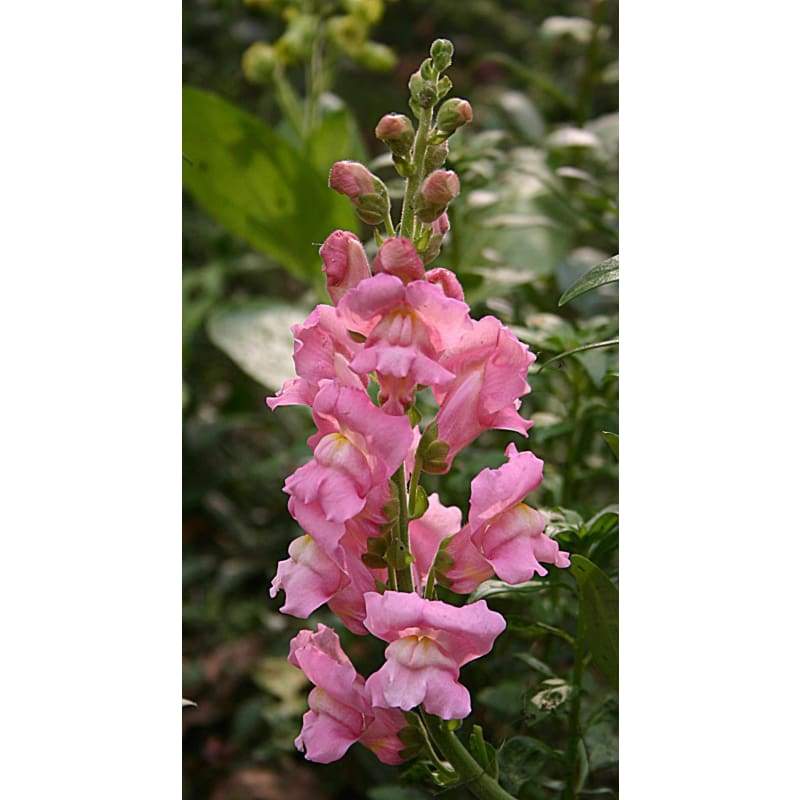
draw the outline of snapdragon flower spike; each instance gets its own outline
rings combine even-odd
[[[365,391],[323,380],[321,387],[314,400],[312,414],[319,431],[307,440],[314,453],[313,458],[287,478],[283,491],[290,495],[289,511],[305,531],[309,532],[331,558],[338,558],[337,548],[345,530],[345,523],[355,518],[365,510],[370,493],[388,480],[404,460],[412,440],[411,428],[407,417],[392,416],[374,405]]]
[[[366,337],[363,347],[350,363],[350,368],[362,376],[376,371],[380,386],[380,399],[388,413],[402,415],[412,403],[418,386],[445,386],[456,374],[440,364],[440,355],[455,345],[470,329],[469,310],[465,303],[446,296],[441,287],[423,280],[413,281],[405,285],[400,278],[384,273],[363,281],[344,296],[337,309],[347,328]]]
[[[428,508],[420,518],[413,520],[409,523],[409,535],[411,551],[414,557],[412,568],[415,584],[420,594],[424,593],[425,583],[429,572],[433,565],[440,545],[445,539],[458,533],[462,526],[462,512],[457,506],[446,507],[442,504],[437,493],[432,493],[428,499]]]
[[[504,617],[490,610],[484,600],[461,607],[455,607],[443,602],[423,599],[416,594],[388,591],[381,595],[374,592],[366,595],[367,616],[364,624],[371,633],[389,643],[385,651],[386,663],[366,680],[366,688],[374,706],[410,710],[420,704],[429,713],[447,720],[464,718],[469,714],[471,707],[469,692],[458,680],[461,666],[488,653],[497,637],[506,627]]]
[[[371,276],[371,271],[367,257],[360,239],[351,231],[337,230],[328,236],[319,251],[323,262],[323,270],[326,276],[328,292],[335,306],[348,290],[356,285],[362,280]]]
[[[303,323],[293,325],[291,330],[294,336],[294,360],[297,377],[286,380],[277,395],[266,399],[267,406],[273,410],[280,406],[301,404],[311,406],[319,390],[321,382],[325,380],[335,380],[341,384],[363,389],[367,384],[366,378],[358,376],[350,369],[349,363],[361,347],[349,334],[345,325],[332,306],[322,304],[317,306]]]
[[[506,449],[507,463],[496,469],[484,469],[472,480],[468,525],[472,544],[490,564],[499,578],[511,584],[523,583],[535,575],[546,576],[547,571],[542,562],[551,563],[560,568],[570,567],[569,554],[559,550],[558,544],[545,533],[546,520],[540,512],[522,502],[526,495],[536,489],[542,481],[543,462],[531,452],[519,452],[512,442]]]
[[[413,243],[405,237],[390,237],[383,241],[374,260],[373,266],[376,274],[383,273],[396,276],[406,283],[424,278],[425,274],[423,263]]]
[[[438,438],[448,444],[447,465],[451,465],[454,457],[485,430],[494,429],[510,430],[526,436],[533,423],[519,416],[521,397],[530,392],[527,376],[530,365],[536,358],[496,317],[488,316],[472,324],[471,330],[441,356],[439,364],[456,375],[456,379],[442,388],[437,387],[434,392],[440,408],[437,414]]]
[[[299,632],[290,643],[289,663],[302,670],[314,686],[309,695],[309,710],[304,714],[302,730],[294,742],[298,750],[305,751],[306,759],[320,763],[330,763],[342,757],[352,744],[359,741],[372,750],[384,764],[397,764],[403,761],[399,754],[403,746],[397,735],[406,725],[403,715],[399,712],[372,708],[365,690],[363,677],[358,674],[342,648],[337,634],[325,625],[319,624],[316,632],[305,630]]]

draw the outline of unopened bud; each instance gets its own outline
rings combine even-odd
[[[436,284],[441,286],[446,296],[463,302],[465,298],[462,286],[453,272],[445,268],[436,268],[425,273],[425,278],[429,283]]]
[[[358,237],[349,231],[337,230],[328,236],[319,251],[323,262],[323,270],[326,275],[328,292],[334,304],[338,304],[342,296],[361,281],[371,275],[369,264],[365,251]]]
[[[448,204],[460,193],[460,181],[454,171],[438,169],[431,173],[423,182],[417,198],[416,208],[419,218],[425,222],[432,222],[446,210]]]
[[[376,273],[384,272],[398,277],[405,283],[422,279],[424,275],[424,267],[414,245],[409,239],[402,237],[393,237],[385,240],[378,252],[374,261],[374,268]]]
[[[434,65],[437,71],[441,73],[448,69],[451,66],[454,49],[452,42],[446,39],[437,39],[432,44],[430,50],[430,54]]]
[[[386,187],[380,179],[374,175],[362,164],[352,161],[339,161],[332,166],[329,177],[329,186],[335,191],[348,197],[353,203],[360,219],[368,225],[377,225],[383,221],[390,210],[389,196]]]
[[[472,107],[468,101],[460,98],[451,98],[443,103],[440,107],[438,112],[436,121],[437,133],[441,135],[448,136],[462,126],[471,122],[473,118]]]
[[[414,139],[415,132],[411,121],[407,116],[400,114],[386,114],[381,119],[376,127],[375,132],[376,137],[390,148],[393,155],[400,157],[406,157],[410,152]]]
[[[432,223],[428,233],[427,240],[420,245],[422,255],[423,263],[427,265],[433,261],[439,255],[444,238],[450,228],[449,221],[447,214],[443,213]]]
[[[255,42],[244,53],[241,61],[242,69],[246,79],[251,83],[260,84],[268,83],[272,78],[278,59],[275,49],[270,45],[263,42]]]
[[[436,101],[437,97],[436,85],[433,81],[427,80],[423,77],[420,71],[414,72],[409,80],[409,88],[412,101],[416,103],[422,108],[432,108]]]

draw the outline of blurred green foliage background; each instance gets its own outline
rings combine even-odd
[[[298,527],[287,513],[283,479],[308,458],[309,412],[299,407],[268,413],[264,401],[292,371],[290,326],[325,298],[317,248],[334,227],[350,228],[370,240],[345,201],[326,188],[326,169],[338,158],[365,159],[398,197],[401,187],[372,129],[383,112],[407,112],[407,79],[439,35],[455,43],[454,94],[471,100],[475,122],[453,138],[448,166],[460,174],[463,192],[451,208],[452,232],[436,265],[456,270],[476,316],[499,316],[537,355],[522,413],[535,419],[529,445],[514,433],[488,432],[462,454],[448,476],[425,478],[426,489],[466,512],[470,480],[482,467],[500,465],[507,441],[533,449],[545,462],[545,481],[531,501],[547,512],[563,548],[591,559],[586,572],[552,570],[547,577],[513,589],[492,582],[479,590],[511,623],[491,655],[464,668],[463,679],[473,695],[474,718],[498,750],[505,787],[521,798],[616,797],[616,720],[617,444],[617,284],[605,269],[599,286],[559,306],[560,296],[591,268],[617,254],[617,10],[615,2],[514,0],[361,1],[198,0],[184,3],[184,242],[183,265],[184,696],[198,704],[184,710],[184,796],[217,800],[336,799],[413,800],[433,795],[416,780],[415,767],[390,770],[359,746],[333,766],[309,765],[292,747],[308,692],[304,677],[285,662],[289,639],[301,628],[336,621],[323,609],[307,622],[280,615],[266,588]],[[352,636],[338,626],[344,647],[364,675],[381,662],[380,642]],[[468,797],[464,787],[443,796]]]

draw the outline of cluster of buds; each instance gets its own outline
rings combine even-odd
[[[384,0],[342,0],[338,2],[298,2],[294,0],[245,0],[246,5],[256,10],[281,15],[286,26],[282,34],[272,43],[260,41],[253,43],[242,56],[242,69],[248,81],[258,84],[269,84],[276,76],[276,70],[296,64],[311,61],[315,43],[324,43],[367,69],[382,71],[391,69],[396,64],[396,57],[389,47],[369,39],[370,30],[383,18]]]
[[[417,132],[404,115],[385,116],[378,125],[379,136],[410,169],[399,232],[394,229],[385,185],[361,164],[340,161],[331,168],[330,187],[350,198],[365,223],[387,226],[372,264],[354,232],[332,232],[319,250],[332,304],[320,304],[303,324],[294,327],[296,376],[266,402],[272,408],[293,403],[309,406],[317,431],[308,441],[312,457],[285,480],[289,511],[305,533],[293,542],[272,583],[271,595],[286,594],[281,612],[305,618],[325,603],[351,633],[375,636],[386,643],[384,664],[366,679],[358,675],[331,628],[303,631],[292,641],[290,659],[314,685],[297,745],[311,760],[331,762],[358,741],[387,763],[399,763],[415,754],[420,741],[416,724],[430,714],[442,720],[461,720],[471,712],[470,694],[459,678],[461,666],[489,652],[506,621],[482,601],[455,606],[437,599],[437,585],[467,595],[492,574],[514,585],[547,573],[544,563],[566,568],[570,559],[547,534],[543,515],[523,500],[541,484],[543,461],[510,443],[503,467],[482,470],[473,480],[466,523],[459,508],[446,506],[421,486],[422,476],[448,473],[455,457],[484,431],[497,428],[527,436],[532,423],[520,415],[521,398],[531,390],[527,378],[534,355],[494,316],[473,319],[457,275],[443,267],[425,269],[438,252],[450,224],[445,209],[460,191],[458,177],[440,165],[428,172],[429,152],[472,115],[461,99],[441,108],[434,124],[432,112],[444,69],[451,63],[452,45],[439,40],[412,82],[412,109],[420,110]],[[417,392],[430,387],[438,409],[426,426],[416,404]],[[367,389],[377,382],[377,403]]]

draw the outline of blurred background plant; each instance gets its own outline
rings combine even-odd
[[[360,747],[332,766],[306,765],[292,747],[305,704],[305,678],[285,662],[288,640],[315,620],[336,624],[322,611],[309,622],[280,615],[267,583],[298,529],[287,513],[282,479],[306,459],[311,422],[306,408],[270,415],[262,399],[292,373],[290,327],[325,297],[318,248],[331,229],[344,228],[366,234],[346,200],[326,188],[327,170],[336,159],[363,159],[398,196],[401,185],[372,129],[386,111],[406,112],[407,80],[436,36],[447,36],[457,45],[452,80],[476,111],[474,122],[454,138],[447,165],[460,173],[463,194],[451,207],[451,231],[435,264],[457,271],[476,317],[493,313],[538,354],[522,413],[535,419],[529,445],[513,434],[488,432],[458,458],[450,474],[427,481],[445,503],[466,507],[470,480],[482,467],[500,465],[506,440],[533,449],[545,462],[545,481],[534,499],[574,558],[572,570],[512,588],[491,580],[476,591],[511,623],[492,655],[465,668],[462,676],[476,699],[474,718],[496,745],[506,788],[520,798],[616,797],[617,390],[617,157],[617,7],[601,0],[408,0],[390,3],[379,0],[199,0],[184,3],[184,294],[183,303],[184,393],[184,695],[198,704],[184,710],[185,797],[221,800],[330,799],[415,800],[431,795],[416,779],[416,768],[388,769]],[[346,650],[365,667],[381,662],[375,643],[341,632]],[[443,793],[448,798],[469,797],[464,787]]]

